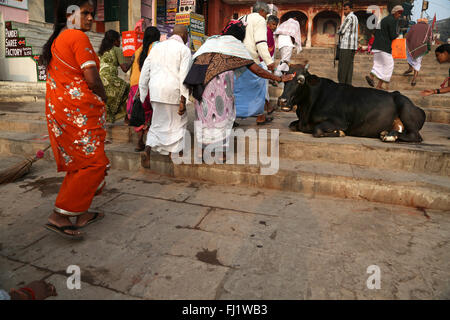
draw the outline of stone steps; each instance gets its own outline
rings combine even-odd
[[[418,172],[439,175],[450,176],[450,143],[447,143],[446,131],[450,130],[449,126],[434,124],[427,124],[421,132],[425,142],[419,145],[399,144],[387,144],[375,139],[348,137],[339,139],[329,138],[317,139],[308,134],[290,132],[287,128],[290,122],[296,120],[296,115],[292,113],[276,113],[274,123],[264,128],[271,129],[280,129],[280,135],[279,156],[284,159],[323,160],[344,163],[352,165],[373,167],[383,169],[393,169],[411,172]],[[0,116],[0,130],[3,132],[29,134],[34,134],[40,137],[46,137],[48,133],[45,120],[14,119],[10,117]],[[133,129],[122,124],[109,125],[107,127],[107,138],[114,144],[121,144],[130,143],[134,145],[137,141],[137,135],[133,133]],[[251,126],[251,120],[238,120],[244,127]],[[264,140],[270,148],[270,141]]]
[[[174,165],[168,157],[152,153],[150,169],[158,173],[170,175],[177,178],[202,180],[220,184],[235,184],[306,193],[314,195],[325,195],[351,199],[362,199],[390,204],[410,206],[420,208],[446,210],[450,210],[450,186],[448,176],[446,177],[374,168],[322,161],[281,159],[278,173],[271,175],[261,175],[261,167],[257,165],[192,165],[188,164]],[[31,134],[6,133],[2,132],[0,136],[0,151],[4,154],[32,154],[37,150],[43,148],[48,142],[42,141],[40,136]],[[110,159],[113,168],[135,171],[140,169],[140,153],[130,152],[130,144],[114,144],[106,146],[107,154]],[[52,160],[51,151],[46,156],[47,160]]]

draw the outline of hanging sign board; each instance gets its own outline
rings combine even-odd
[[[3,5],[20,9],[28,10],[28,0],[0,0],[0,5]]]

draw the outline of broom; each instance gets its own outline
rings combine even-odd
[[[52,145],[48,145],[44,150],[39,150],[35,156],[31,156],[19,163],[4,170],[0,171],[0,184],[5,184],[13,182],[30,172],[33,163],[42,158],[43,158],[44,154]]]

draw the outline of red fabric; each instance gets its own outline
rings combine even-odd
[[[89,208],[98,188],[104,180],[106,173],[106,169],[104,165],[100,164],[94,164],[83,169],[67,172],[59,192],[55,203],[55,207],[69,212],[73,214],[86,212]]]
[[[267,43],[269,48],[269,52],[272,57],[274,56],[275,50],[275,42],[274,35],[272,31],[268,26],[267,29]]]
[[[66,177],[62,185],[55,204],[56,208],[68,211],[73,214],[82,213],[88,210],[96,191],[106,174],[106,168],[109,162],[104,150],[104,143],[106,135],[105,124],[105,105],[101,98],[90,90],[84,76],[82,68],[99,68],[100,62],[87,36],[80,30],[69,29],[62,31],[52,45],[52,58],[47,70],[46,114],[49,136],[58,171],[67,171]]]
[[[81,66],[87,62],[94,61],[98,70],[100,62],[87,36],[80,30],[64,30],[54,42],[52,48],[53,57],[48,67],[46,102],[46,112],[49,135],[58,171],[70,171],[82,169],[94,162],[102,164],[106,166],[109,162],[104,151],[104,141],[106,136],[105,123],[105,104],[99,97],[90,90],[85,80]]]

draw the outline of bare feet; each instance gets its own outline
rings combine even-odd
[[[141,167],[149,169],[150,167],[150,156],[151,148],[150,146],[146,146],[144,152],[141,152]]]

